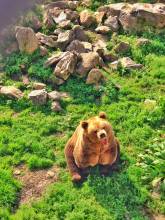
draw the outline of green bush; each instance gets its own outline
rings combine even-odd
[[[5,170],[0,168],[0,208],[4,207],[7,208],[12,209],[17,203],[18,197],[18,193],[20,189],[20,185],[12,176],[11,172],[9,170]]]
[[[38,169],[47,168],[51,167],[53,165],[53,161],[49,159],[41,158],[40,158],[36,156],[31,156],[28,162],[28,166],[30,170]]]
[[[48,68],[44,67],[44,62],[45,62],[47,57],[42,58],[38,50],[31,55],[30,55],[23,53],[14,53],[8,57],[6,59],[5,64],[5,68],[4,68],[7,75],[11,77],[15,75],[16,74],[20,75],[22,72],[22,71],[21,67],[23,66],[25,72],[29,74],[29,76],[36,78],[37,78],[44,81],[48,79],[52,73],[52,72],[51,68],[47,67]]]

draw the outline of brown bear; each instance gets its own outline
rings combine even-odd
[[[107,120],[106,114],[104,112],[100,112],[98,116],[93,117],[85,121],[81,121],[79,125],[67,143],[65,147],[65,155],[67,163],[73,182],[77,182],[82,180],[83,173],[86,173],[89,169],[91,167],[98,165],[100,165],[102,174],[107,174],[112,166],[119,160],[120,149],[118,140],[115,136],[112,128],[110,124]]]

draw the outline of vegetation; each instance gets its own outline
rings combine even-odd
[[[138,220],[145,220],[149,219],[147,212],[165,214],[165,188],[164,171],[165,145],[164,137],[165,131],[164,127],[165,119],[164,115],[165,109],[164,85],[165,69],[165,34],[149,32],[138,34],[132,34],[122,33],[117,36],[112,36],[108,44],[108,49],[113,51],[115,45],[121,41],[130,42],[131,48],[127,54],[134,60],[145,65],[141,71],[127,71],[121,68],[115,71],[109,69],[102,72],[108,80],[98,88],[85,84],[85,80],[73,76],[63,85],[59,86],[58,90],[68,92],[72,98],[62,100],[63,111],[59,113],[52,112],[49,103],[41,107],[35,107],[26,97],[18,101],[0,97],[0,219],[7,220],[86,220],[102,219],[107,220],[121,220],[125,219]],[[67,170],[63,150],[66,143],[80,121],[105,110],[121,145],[121,160],[118,171],[112,173],[110,177],[99,177],[98,168],[94,168],[87,180],[81,185],[73,185]],[[60,176],[58,181],[50,186],[42,198],[38,201],[18,207],[19,194],[22,186],[19,182],[15,180],[12,174],[15,167],[22,163],[26,164],[30,170],[48,168],[54,164],[60,167]],[[47,57],[41,58],[37,51],[32,56],[19,53],[10,55],[5,61],[5,68],[6,76],[2,80],[7,85],[17,83],[11,79],[15,74],[22,75],[22,64],[29,75],[42,81],[47,81],[51,75],[52,69],[42,67]],[[150,40],[149,44],[138,46],[136,42],[139,37],[146,37]],[[29,89],[18,83],[18,87],[27,94]],[[159,177],[161,181],[157,187],[153,186],[153,181]],[[100,5],[100,1],[94,1],[93,10]],[[155,199],[151,194],[156,191],[158,195]],[[148,98],[152,102],[145,102]]]

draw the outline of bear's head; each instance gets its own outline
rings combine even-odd
[[[90,142],[95,143],[99,143],[103,145],[105,145],[107,144],[109,139],[112,135],[113,133],[112,128],[110,124],[107,120],[106,114],[104,112],[100,112],[99,115],[100,116],[93,117],[85,121],[83,121],[82,120],[81,125],[84,131],[84,136],[87,137]]]

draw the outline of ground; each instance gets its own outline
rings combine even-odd
[[[51,111],[50,103],[40,107],[35,106],[25,97],[18,101],[0,97],[0,219],[6,220],[10,219],[15,220],[64,220],[93,220],[97,219],[110,220],[131,220],[164,219],[165,209],[165,186],[164,173],[165,143],[164,139],[165,135],[164,123],[165,101],[164,97],[165,89],[164,85],[165,79],[165,34],[148,30],[147,32],[136,34],[120,33],[116,39],[130,42],[131,48],[126,55],[145,66],[142,70],[134,71],[127,71],[122,68],[114,71],[108,68],[102,72],[108,80],[98,88],[85,84],[85,79],[80,79],[74,76],[57,89],[69,93],[70,97],[62,101],[62,112],[56,113]],[[121,146],[121,161],[117,170],[108,177],[101,177],[98,173],[97,167],[93,169],[87,180],[81,185],[72,184],[66,165],[64,154],[64,147],[67,141],[79,123],[79,121],[98,114],[101,110],[106,112]],[[43,59],[23,54],[13,54],[5,61],[7,76],[2,78],[2,83],[6,85],[15,85],[27,94],[29,90],[20,82],[12,80],[13,69],[17,69],[22,62],[29,68],[34,68],[39,80],[44,81],[51,71],[43,68]],[[46,172],[54,166],[59,178],[49,179],[50,186],[46,181],[46,189],[40,198],[33,202],[20,204],[20,199],[24,194],[26,188],[24,183],[33,179],[36,187],[37,180],[46,180]],[[140,36],[150,39],[152,43],[140,47],[135,43]],[[25,175],[14,175],[16,169],[23,170]],[[113,41],[109,41],[109,49],[113,46]],[[53,90],[49,84],[47,90]]]

